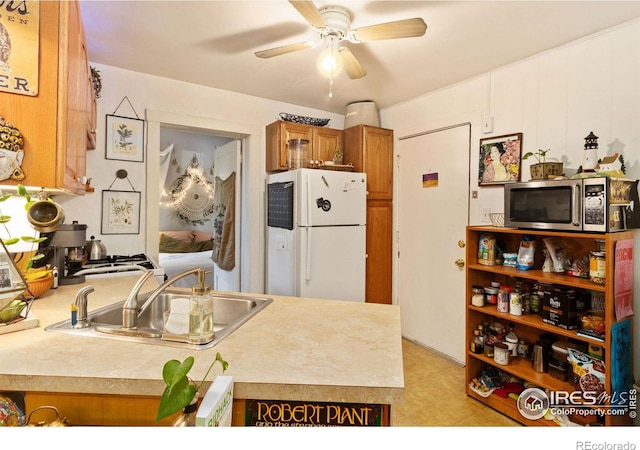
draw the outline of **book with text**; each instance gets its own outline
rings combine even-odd
[[[196,426],[207,427],[231,426],[233,398],[233,376],[217,376],[207,391],[196,414]]]

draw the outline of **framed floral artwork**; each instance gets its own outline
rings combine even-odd
[[[101,234],[140,234],[140,205],[141,193],[138,191],[128,191],[102,190],[102,221]]]
[[[514,134],[493,137],[480,140],[479,159],[479,185],[487,185],[502,184],[519,181],[520,177],[521,156],[522,142],[522,133],[512,133]]]
[[[144,120],[118,116],[116,115],[106,115],[106,132],[105,159],[139,162],[144,162]]]

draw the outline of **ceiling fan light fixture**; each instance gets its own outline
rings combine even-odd
[[[338,48],[339,38],[336,36],[330,35],[326,37],[327,47],[320,53],[317,64],[318,65],[318,69],[322,75],[327,77],[332,78],[341,72],[343,68],[343,60]]]

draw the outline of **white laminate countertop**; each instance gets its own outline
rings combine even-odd
[[[404,387],[399,306],[273,296],[273,302],[230,335],[209,350],[194,350],[127,342],[110,339],[82,337],[44,331],[45,326],[70,318],[70,307],[77,291],[87,284],[94,285],[95,291],[88,296],[88,311],[125,299],[138,276],[93,279],[83,285],[60,286],[35,301],[30,313],[39,319],[40,327],[0,335],[0,391],[31,391],[150,396],[158,396],[163,392],[162,370],[164,363],[171,359],[183,360],[191,354],[196,358],[189,377],[200,382],[218,351],[230,364],[225,374],[234,376],[234,397],[240,399],[298,400],[388,404],[397,403],[403,399]],[[142,293],[154,289],[158,284],[152,277],[143,288]],[[216,364],[207,381],[222,373],[220,365]]]

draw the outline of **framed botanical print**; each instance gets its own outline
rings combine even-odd
[[[479,157],[479,175],[478,179],[479,185],[484,185],[503,184],[520,180],[521,153],[522,145],[522,133],[515,133],[513,134],[493,137],[480,140]]]
[[[125,117],[114,115],[106,115],[106,132],[105,155],[106,159],[140,162],[144,162],[144,120]]]
[[[141,193],[138,191],[128,191],[102,190],[102,219],[101,234],[140,234],[140,205]]]

